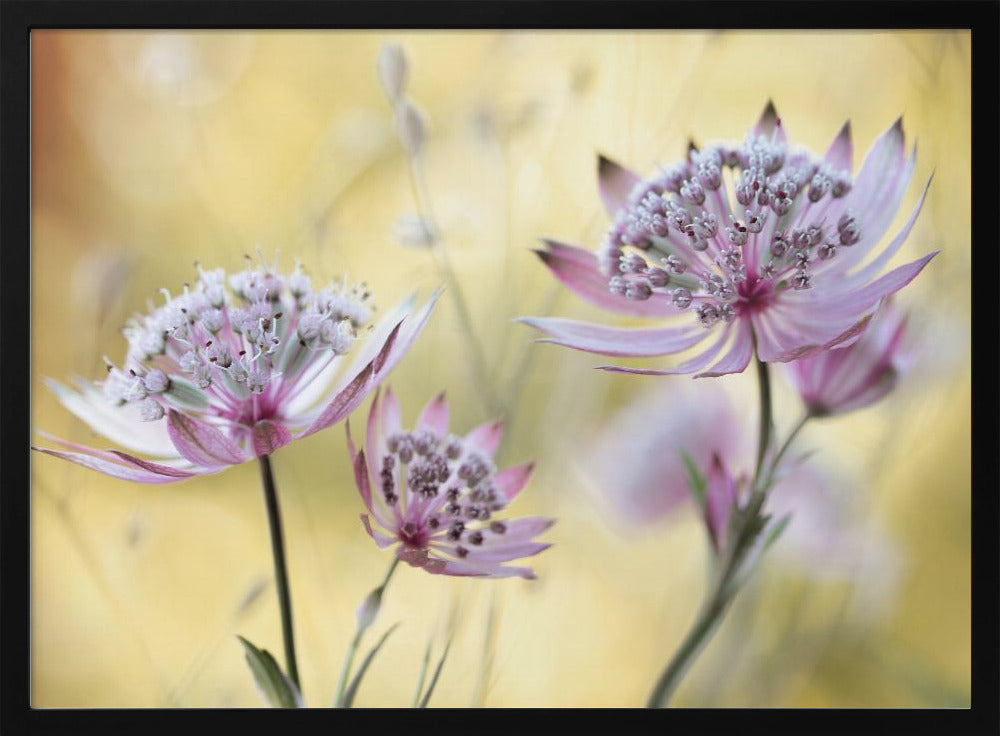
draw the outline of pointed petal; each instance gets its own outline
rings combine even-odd
[[[826,162],[836,169],[850,173],[852,172],[853,149],[850,121],[848,120],[844,124],[840,131],[830,146],[825,155]]]
[[[555,519],[544,517],[523,517],[502,522],[506,530],[502,533],[491,532],[485,536],[483,544],[487,546],[512,542],[529,540],[548,530],[555,523]]]
[[[440,568],[435,570],[426,569],[433,574],[441,574],[453,576],[468,576],[497,578],[520,577],[526,579],[535,579],[536,575],[530,568],[522,567],[505,566],[497,564],[489,564],[485,563],[475,564],[461,561],[449,560]]]
[[[631,368],[619,366],[599,366],[598,369],[610,372],[643,375],[673,375],[694,373],[707,367],[719,352],[728,339],[733,325],[727,325],[716,342],[711,345],[700,353],[674,368],[661,370],[651,369]],[[710,334],[706,329],[705,334]]]
[[[115,443],[131,451],[162,458],[176,456],[176,452],[170,440],[164,422],[142,422],[137,403],[120,407],[112,406],[93,385],[81,378],[73,379],[78,387],[77,391],[45,377],[44,382],[64,407],[93,430]]]
[[[499,445],[503,432],[503,421],[498,419],[481,425],[469,432],[465,437],[464,444],[467,450],[474,451],[491,460]]]
[[[109,454],[114,455],[126,463],[159,475],[175,477],[175,478],[182,479],[197,475],[204,474],[204,471],[191,469],[185,469],[146,460],[118,450],[109,450]]]
[[[308,436],[322,429],[329,427],[349,415],[360,403],[371,388],[372,364],[368,364],[333,400],[304,432],[299,435],[300,438]]]
[[[449,418],[449,411],[445,393],[443,390],[439,395],[430,401],[423,410],[417,422],[417,428],[429,431],[439,437],[444,437],[448,434]]]
[[[636,328],[617,328],[559,318],[522,318],[518,321],[553,336],[537,341],[557,344],[584,351],[616,356],[642,356],[646,357],[666,355],[682,351],[689,348],[705,339],[707,331],[698,327]]]
[[[356,485],[366,507],[369,511],[373,510],[370,480],[365,454],[363,450],[359,453],[355,453],[353,445],[349,437],[349,447],[352,459],[352,465],[354,473]]]
[[[835,294],[836,298],[824,306],[826,316],[831,319],[859,315],[878,304],[882,299],[896,292],[911,282],[940,251],[935,251],[915,261],[896,268],[878,279],[866,285],[843,294]]]
[[[257,457],[267,456],[291,442],[293,438],[289,430],[281,423],[268,420],[261,420],[256,423],[252,430],[252,439],[254,451]]]
[[[181,455],[196,465],[210,468],[219,466],[239,464],[249,459],[236,443],[217,429],[170,408],[167,418],[168,432],[171,440]]]
[[[372,537],[379,549],[384,549],[392,545],[396,540],[381,533],[372,528],[369,518],[366,514],[362,514],[360,517],[366,532]]]
[[[748,325],[741,320],[738,327],[732,344],[729,351],[708,371],[696,375],[695,378],[706,377],[716,377],[728,374],[742,372],[747,367],[753,352],[753,344],[752,333]]]
[[[724,545],[729,522],[733,506],[736,500],[736,486],[735,481],[722,463],[720,457],[716,454],[713,459],[712,465],[706,475],[705,502],[705,518],[709,533],[716,551],[720,551]]]
[[[40,447],[32,446],[33,450],[69,461],[76,464],[109,476],[132,482],[148,484],[162,484],[176,482],[201,473],[195,472],[185,475],[177,475],[181,471],[171,468],[169,474],[157,472],[130,464],[126,465],[118,464],[99,457],[78,453],[63,452]]]
[[[677,313],[672,306],[670,295],[655,293],[645,301],[633,300],[611,293],[608,286],[608,279],[600,270],[597,257],[589,251],[545,239],[547,249],[534,251],[542,261],[563,284],[581,298],[596,306],[619,313],[643,317],[664,317]]]
[[[468,560],[473,563],[481,563],[486,562],[491,563],[504,562],[534,556],[551,547],[551,543],[543,543],[528,541],[514,541],[504,544],[498,544],[487,547],[473,547],[469,549]]]
[[[530,478],[533,472],[534,466],[534,462],[529,462],[521,465],[508,468],[496,474],[493,481],[494,488],[510,503],[523,488]]]
[[[634,186],[642,180],[639,176],[603,155],[598,156],[598,176],[600,197],[609,216],[613,219],[620,208],[624,207]]]
[[[758,120],[753,129],[754,136],[759,136],[770,137],[776,130],[777,136],[777,140],[783,143],[787,143],[787,138],[776,109],[772,101],[769,98]]]

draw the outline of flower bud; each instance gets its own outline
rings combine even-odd
[[[414,156],[419,155],[426,137],[426,128],[423,117],[409,101],[404,101],[398,107],[396,113],[396,121],[397,133],[403,146],[409,155]]]
[[[408,73],[408,66],[405,54],[402,48],[396,44],[386,44],[380,49],[377,60],[377,72],[380,83],[389,101],[394,105],[401,101],[406,85]]]

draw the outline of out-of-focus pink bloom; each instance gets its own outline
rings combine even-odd
[[[680,457],[686,452],[706,484],[703,517],[715,553],[724,548],[734,503],[743,504],[749,492],[748,477],[733,470],[750,466],[753,457],[751,445],[739,430],[739,416],[719,386],[658,384],[642,398],[620,412],[595,440],[593,459],[587,468],[612,507],[620,512],[626,521],[645,524],[673,517],[682,506],[683,499],[692,499],[689,471]],[[877,528],[854,515],[837,489],[844,481],[835,482],[813,462],[784,462],[763,510],[772,517],[772,527],[790,513],[791,519],[773,553],[801,566],[811,575],[841,576],[876,568],[881,561],[867,558],[866,554],[890,557],[892,552]]]
[[[364,448],[359,451],[352,440],[348,424],[348,444],[358,488],[368,512],[360,517],[367,532],[381,549],[397,544],[396,553],[402,561],[436,575],[535,578],[531,568],[506,566],[504,562],[532,556],[552,545],[532,541],[554,523],[553,519],[534,516],[502,521],[493,515],[505,509],[526,484],[532,474],[533,462],[498,471],[491,461],[501,439],[502,427],[498,420],[481,425],[462,438],[449,434],[449,410],[443,393],[426,405],[413,431],[402,431],[400,408],[390,389],[380,400],[377,396],[370,409]]]
[[[661,375],[683,373],[712,376],[744,371],[755,351],[764,362],[787,362],[854,340],[883,299],[912,281],[936,252],[879,276],[909,235],[925,198],[927,189],[899,233],[885,247],[877,248],[898,209],[914,170],[916,150],[905,156],[903,127],[899,119],[873,145],[855,179],[851,177],[852,145],[849,123],[844,125],[823,158],[789,146],[785,131],[771,103],[741,145],[715,144],[691,150],[684,160],[645,179],[602,156],[599,161],[600,194],[613,222],[598,253],[549,240],[537,254],[563,284],[591,303],[621,314],[656,319],[683,317],[690,324],[624,329],[561,319],[528,318],[521,320],[547,334],[547,341],[590,352],[616,356],[664,356],[699,347],[699,353],[675,368],[660,370],[602,366],[605,370]]]
[[[906,323],[905,317],[887,303],[858,340],[845,347],[839,347],[787,364],[787,374],[809,411],[815,416],[825,416],[841,414],[871,405],[893,390],[908,363],[906,355],[901,353]]]
[[[605,424],[589,456],[588,474],[592,474],[611,506],[630,524],[649,524],[660,520],[691,495],[683,454],[701,471],[710,466],[716,454],[723,463],[731,463],[743,457],[745,438],[724,391],[717,385],[697,383],[684,386],[684,390],[649,391],[627,405]]]
[[[108,363],[108,377],[96,387],[78,378],[76,391],[54,381],[47,382],[64,406],[94,430],[128,450],[103,451],[54,439],[64,450],[33,448],[117,478],[144,483],[163,484],[212,473],[271,453],[283,446],[341,421],[388,375],[424,328],[438,294],[414,314],[412,297],[371,328],[374,306],[366,285],[350,286],[344,281],[316,290],[299,267],[287,277],[264,265],[250,267],[228,278],[223,270],[200,271],[197,283],[173,297],[164,288],[165,304],[131,320],[123,330],[130,346],[121,368]],[[130,453],[150,454],[152,461]]]

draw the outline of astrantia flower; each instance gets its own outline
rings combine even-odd
[[[855,179],[851,174],[852,147],[849,123],[845,125],[822,158],[792,147],[771,103],[740,145],[716,144],[690,150],[687,158],[644,179],[603,157],[599,161],[600,193],[613,222],[597,255],[579,248],[550,241],[538,256],[566,286],[593,304],[624,314],[650,318],[679,317],[688,324],[638,329],[622,329],[561,319],[523,319],[549,336],[548,341],[591,352],[619,356],[662,356],[701,346],[696,356],[669,370],[604,367],[610,371],[654,374],[694,373],[705,377],[744,371],[754,352],[765,362],[790,361],[854,339],[882,300],[912,281],[936,252],[879,276],[906,239],[923,204],[923,195],[900,232],[885,247],[877,248],[898,209],[915,167],[915,150],[906,157],[901,121],[897,121],[873,145]]]
[[[78,392],[51,380],[49,384],[65,407],[93,429],[129,451],[104,451],[55,440],[68,451],[34,448],[115,477],[145,483],[168,483],[221,470],[269,454],[292,441],[328,427],[345,418],[389,373],[425,326],[437,294],[417,314],[412,314],[412,298],[371,327],[375,307],[367,287],[342,281],[317,289],[299,267],[287,277],[266,266],[249,266],[227,278],[224,270],[199,271],[199,280],[176,297],[163,290],[164,304],[130,321],[123,330],[130,346],[120,368],[108,362],[108,377],[95,387],[77,378]],[[131,452],[153,456],[153,462]]]
[[[894,307],[886,304],[859,339],[847,347],[839,347],[787,364],[787,374],[809,411],[815,416],[827,416],[841,414],[871,405],[892,391],[908,362],[903,346],[906,320]]]
[[[437,575],[535,578],[531,568],[506,566],[501,563],[536,555],[551,545],[532,541],[554,523],[553,518],[527,517],[508,520],[497,517],[529,481],[533,468],[532,462],[498,471],[491,461],[501,439],[502,429],[500,422],[487,422],[468,433],[464,438],[449,434],[449,412],[443,393],[426,405],[413,431],[402,430],[399,405],[390,390],[379,400],[377,396],[370,410],[364,450],[357,451],[348,429],[348,443],[357,485],[368,513],[361,516],[365,529],[381,549],[399,543],[395,553],[403,561]]]

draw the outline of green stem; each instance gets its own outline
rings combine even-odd
[[[767,364],[757,358],[757,368],[761,407],[760,412],[760,429],[756,468],[753,480],[751,496],[740,515],[742,523],[734,532],[732,541],[726,545],[721,566],[715,582],[705,600],[694,623],[660,677],[647,703],[647,707],[665,707],[686,673],[719,625],[736,592],[733,586],[734,579],[759,532],[758,522],[766,495],[767,483],[762,483],[762,472],[771,437],[772,414],[770,380]]]
[[[280,510],[270,461],[268,456],[259,457],[261,476],[269,524],[276,584],[279,601],[287,674],[301,693],[301,689],[295,652],[291,603],[284,547]]]
[[[340,673],[334,702],[336,707],[342,707],[348,678],[362,637],[371,622],[366,625],[359,625],[349,645]],[[394,555],[381,584],[373,592],[377,592],[379,596],[383,595],[399,562],[399,557]]]
[[[781,446],[776,453],[770,465],[768,473],[769,479],[773,476],[785,454],[800,431],[813,415],[807,410],[802,416],[790,432]]]

